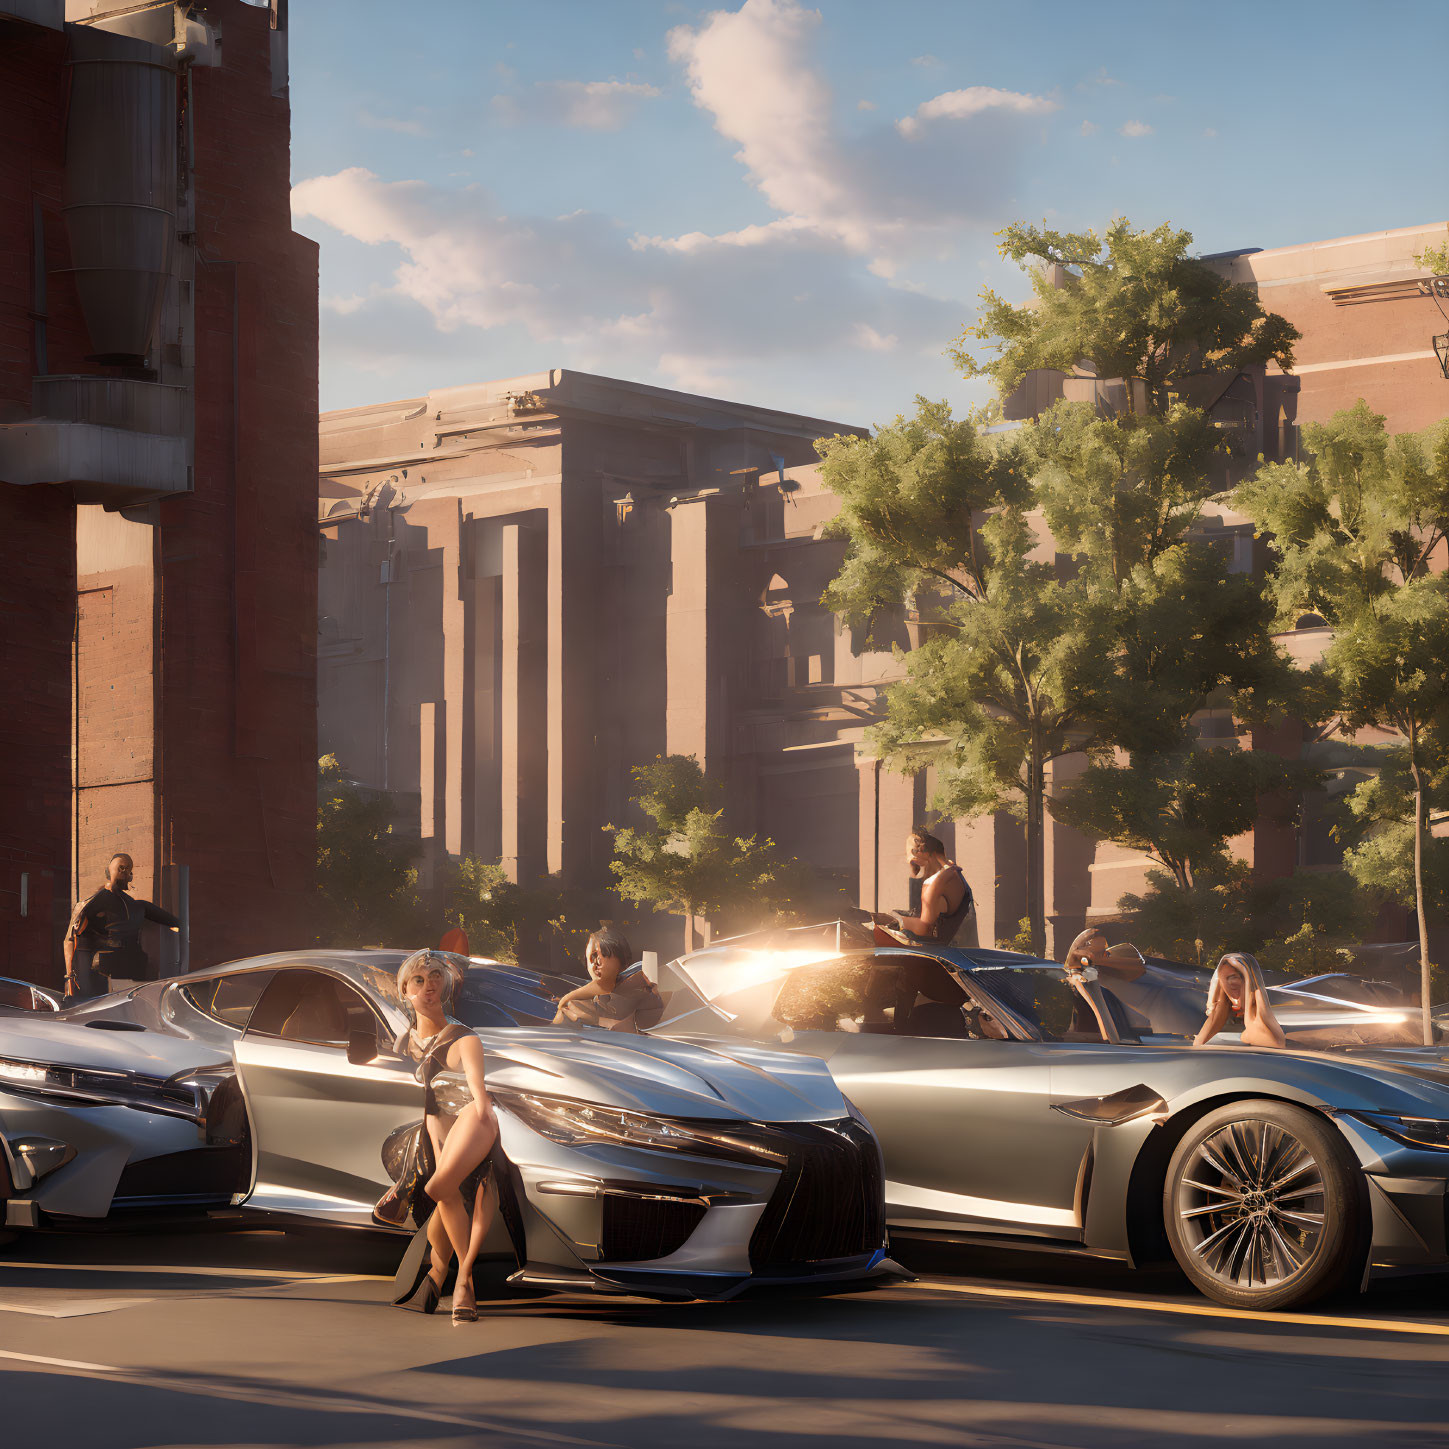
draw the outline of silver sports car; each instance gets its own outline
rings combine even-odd
[[[601,1031],[551,1028],[551,989],[572,985],[493,963],[473,963],[453,1008],[462,1022],[479,1029],[507,1161],[497,1235],[485,1251],[517,1254],[520,1281],[676,1298],[724,1298],[759,1283],[845,1280],[888,1273],[879,1148],[822,1063],[738,1042],[727,1050]],[[263,957],[117,994],[58,1012],[12,1012],[0,1017],[0,1198],[9,1227],[41,1227],[181,1208],[270,1213],[342,1224],[371,1225],[371,1207],[393,1182],[401,1137],[421,1116],[422,1088],[389,1046],[406,1024],[393,984],[403,952],[315,952]],[[433,1084],[440,1093],[467,1087],[445,1072]]]
[[[1449,1053],[1410,1045],[1413,1024],[1388,1010],[1319,1009],[1323,1003],[1280,1004],[1288,1049],[1248,1049],[1229,1037],[1196,1050],[1189,1039],[1204,1017],[1200,983],[1158,974],[1069,973],[1055,964],[1007,952],[934,948],[848,949],[742,941],[690,954],[659,970],[669,1005],[654,1034],[695,1041],[748,1040],[820,1059],[877,1132],[885,1154],[887,1213],[893,1232],[1021,1246],[1064,1247],[1137,1263],[1173,1256],[1200,1291],[1226,1304],[1286,1308],[1364,1281],[1373,1264],[1446,1263],[1446,1188],[1449,1184]]]

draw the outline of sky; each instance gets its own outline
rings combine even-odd
[[[885,424],[922,393],[960,407],[984,399],[984,384],[961,379],[946,352],[974,316],[983,285],[1017,299],[1028,291],[1020,272],[998,257],[994,233],[1014,219],[1099,232],[1114,216],[1189,229],[1198,252],[1270,247],[1443,220],[1449,207],[1440,158],[1449,135],[1443,103],[1442,0],[1245,0],[1076,3],[1072,0],[741,0],[717,9],[653,0],[295,0],[290,8],[294,226],[321,244],[321,405],[325,411],[555,368],[573,368],[861,425]]]

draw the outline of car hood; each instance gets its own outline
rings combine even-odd
[[[113,1030],[87,1026],[79,1022],[58,1020],[31,1013],[22,1020],[0,1019],[0,1058],[33,1063],[91,1070],[132,1072],[160,1080],[225,1058],[225,1054],[200,1042],[146,1030]]]
[[[687,1118],[764,1122],[829,1121],[848,1116],[850,1108],[822,1061],[733,1041],[662,1039],[591,1028],[501,1028],[478,1030],[487,1058],[487,1082],[493,1088],[537,1091],[655,1115]]]

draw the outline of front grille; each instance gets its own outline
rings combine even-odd
[[[667,1256],[682,1247],[707,1210],[702,1204],[667,1200],[644,1200],[609,1194],[603,1199],[601,1255],[605,1262],[646,1261]]]
[[[868,1130],[852,1118],[827,1125],[810,1124],[772,1125],[769,1145],[785,1150],[788,1161],[750,1241],[750,1262],[755,1271],[866,1255],[881,1247],[885,1233],[883,1190],[877,1146]]]

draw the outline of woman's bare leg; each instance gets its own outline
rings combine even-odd
[[[466,1110],[454,1122],[446,1137],[436,1170],[425,1189],[438,1205],[433,1216],[441,1218],[460,1262],[459,1282],[463,1283],[462,1264],[468,1253],[472,1232],[472,1215],[463,1201],[460,1191],[463,1181],[486,1157],[496,1139],[496,1128],[491,1121],[485,1124],[472,1110]]]
[[[430,1274],[441,1289],[446,1280],[448,1269],[453,1257],[453,1246],[445,1224],[439,1212],[435,1210],[429,1217],[427,1225],[427,1235],[430,1248]],[[435,1164],[441,1160],[447,1133],[447,1125],[435,1118],[429,1117],[426,1124],[432,1144]]]
[[[493,1191],[491,1183],[484,1181],[477,1190],[471,1215],[471,1230],[466,1254],[460,1257],[456,1292],[461,1291],[466,1294],[466,1303],[473,1303],[473,1270],[476,1259],[482,1248],[494,1218],[496,1209],[496,1195]]]

